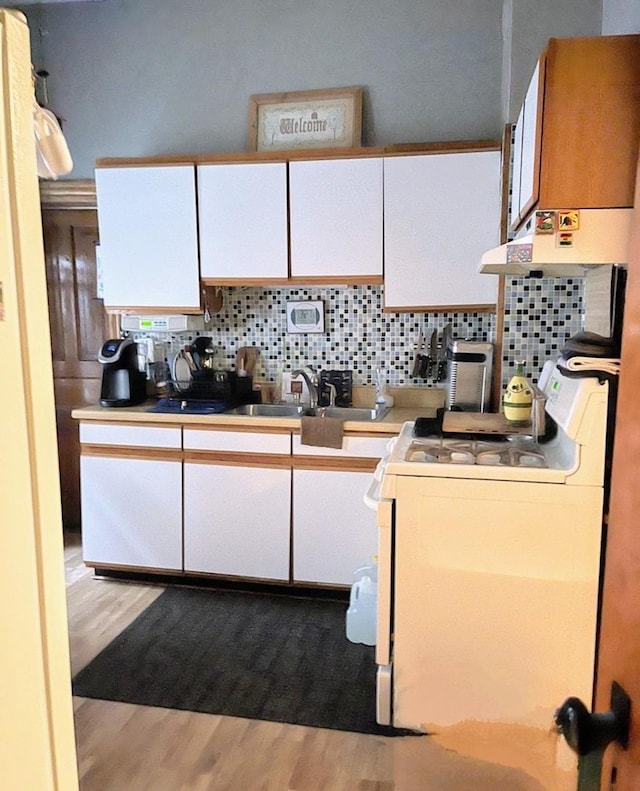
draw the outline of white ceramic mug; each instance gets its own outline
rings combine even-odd
[[[33,112],[38,174],[41,178],[54,179],[67,174],[73,169],[73,162],[65,139],[56,117],[52,112],[34,103],[34,108]]]

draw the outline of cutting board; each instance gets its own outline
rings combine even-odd
[[[517,434],[531,434],[531,425],[528,423],[524,425],[515,425],[507,420],[502,413],[482,413],[447,411],[444,416],[442,427],[443,434],[450,433],[480,433],[508,435]]]
[[[243,346],[238,349],[236,356],[236,370],[240,370],[242,367],[246,371],[246,375],[250,377],[254,375],[254,370],[260,354],[259,348],[254,346]]]

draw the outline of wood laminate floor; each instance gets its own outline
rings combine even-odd
[[[544,786],[518,771],[464,757],[436,745],[428,736],[390,738],[157,708],[74,697],[75,726],[81,791],[540,791]],[[65,558],[72,673],[79,671],[163,591],[161,587],[96,579],[82,562],[80,540],[76,533],[65,536]]]

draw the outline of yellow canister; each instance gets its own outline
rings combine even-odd
[[[516,372],[509,381],[503,399],[503,410],[505,418],[510,422],[525,424],[530,423],[533,399],[533,391],[523,372],[524,362],[516,361]]]

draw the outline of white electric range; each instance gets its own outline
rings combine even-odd
[[[377,716],[380,723],[432,733],[465,727],[481,745],[492,728],[513,726],[548,735],[554,711],[569,694],[592,700],[598,606],[608,394],[608,385],[595,378],[567,378],[553,362],[546,364],[538,385],[546,399],[546,412],[558,428],[555,437],[546,443],[520,438],[498,443],[414,436],[414,423],[406,423],[379,466],[365,501],[377,510],[379,533],[377,659]]]

